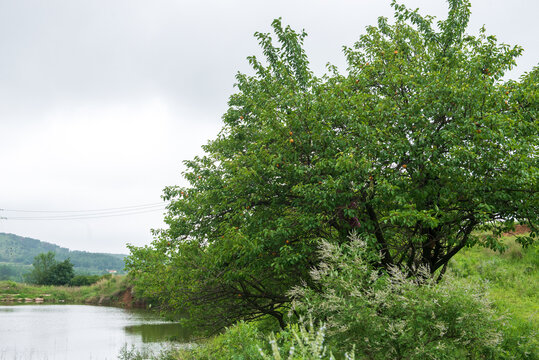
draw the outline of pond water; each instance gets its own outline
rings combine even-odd
[[[128,310],[119,308],[83,305],[1,305],[0,310],[0,360],[54,360],[117,359],[123,348],[159,353],[159,349],[169,346],[182,346],[177,342],[173,345],[168,340],[173,339],[177,340],[188,339],[189,333],[177,324],[165,322],[155,314],[142,310]],[[190,346],[186,342],[184,346]]]

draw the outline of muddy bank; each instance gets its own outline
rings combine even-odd
[[[109,296],[103,295],[89,298],[84,301],[85,304],[94,305],[113,306],[117,306],[125,308],[146,308],[148,304],[143,299],[139,299],[135,298],[133,291],[133,287],[129,285],[129,287],[123,290],[117,292]]]

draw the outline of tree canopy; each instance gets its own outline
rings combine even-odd
[[[169,312],[188,312],[192,320],[209,327],[224,327],[239,319],[252,319],[271,314],[283,324],[290,299],[289,289],[305,281],[310,285],[308,270],[319,263],[317,248],[321,240],[344,245],[353,231],[365,240],[370,250],[380,254],[371,259],[380,270],[398,267],[411,276],[426,268],[433,275],[442,273],[451,257],[465,246],[480,245],[503,251],[499,236],[519,222],[529,225],[531,233],[519,239],[525,245],[534,241],[539,217],[538,67],[517,81],[504,81],[504,73],[512,67],[523,49],[501,44],[483,28],[477,36],[465,34],[471,12],[468,0],[449,0],[448,19],[436,21],[393,1],[394,22],[382,17],[351,47],[343,48],[349,66],[344,74],[331,65],[321,78],[312,73],[303,45],[305,35],[282,25],[280,18],[272,23],[276,42],[269,33],[255,33],[267,61],[249,57],[254,74],[237,74],[237,93],[230,97],[228,111],[223,115],[224,126],[218,137],[204,146],[205,155],[185,162],[188,187],[167,186],[163,198],[170,202],[165,219],[168,228],[156,231],[152,246],[131,249],[128,265],[142,295],[159,300]]]
[[[60,262],[55,259],[55,253],[51,252],[41,253],[34,258],[32,271],[27,276],[29,282],[41,285],[65,285],[69,284],[74,275],[73,265],[69,259]]]

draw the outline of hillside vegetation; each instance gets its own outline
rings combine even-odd
[[[0,280],[6,280],[23,281],[23,275],[31,270],[31,265],[35,256],[41,253],[45,253],[51,251],[55,253],[57,260],[62,261],[69,258],[77,274],[102,274],[109,270],[115,270],[119,273],[123,272],[125,255],[118,254],[96,253],[81,251],[74,251],[49,243],[34,239],[6,233],[0,233]]]

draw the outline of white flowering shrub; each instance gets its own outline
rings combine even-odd
[[[294,288],[291,294],[295,297],[294,310],[305,318],[309,318],[325,323],[328,338],[333,349],[339,349],[343,352],[354,349],[357,359],[488,359],[503,356],[499,346],[503,336],[496,329],[496,317],[481,288],[447,277],[439,284],[431,279],[428,269],[418,269],[419,276],[409,277],[398,269],[394,269],[388,274],[369,265],[377,262],[372,260],[377,254],[368,253],[366,243],[356,236],[352,236],[351,241],[341,246],[324,242],[320,249],[321,264],[310,273],[316,286]]]
[[[336,360],[326,345],[325,326],[315,327],[311,321],[307,326],[298,324],[291,324],[286,329],[270,334],[269,337],[261,332],[254,323],[240,322],[224,331],[225,332],[194,348],[179,351],[175,353],[173,358],[179,360]],[[345,355],[344,360],[354,360],[353,356]]]
[[[323,325],[316,329],[311,320],[308,326],[293,324],[286,329],[276,334],[271,334],[269,340],[271,347],[271,351],[267,353],[263,350],[259,349],[262,359],[267,360],[335,360],[334,356],[325,344],[325,336],[326,326]],[[345,359],[350,360],[354,359],[354,355],[345,354]]]

